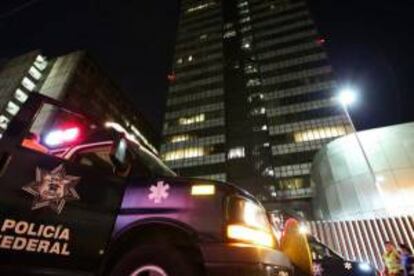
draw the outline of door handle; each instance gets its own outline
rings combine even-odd
[[[0,177],[3,176],[3,175],[6,171],[12,158],[12,154],[8,152],[2,152],[0,156]]]

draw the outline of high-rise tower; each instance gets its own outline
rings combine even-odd
[[[204,1],[182,0],[174,60],[163,130],[164,141],[161,150],[162,157],[171,167],[183,175],[225,180],[235,183],[255,194],[270,208],[283,207],[306,214],[311,214],[309,202],[312,196],[309,178],[312,159],[317,150],[336,137],[344,135],[350,130],[347,119],[335,98],[336,83],[324,47],[324,39],[318,34],[305,1],[285,0],[208,0]]]

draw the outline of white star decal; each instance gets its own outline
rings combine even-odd
[[[49,206],[54,211],[58,214],[60,214],[64,207],[66,202],[81,199],[75,189],[75,187],[81,178],[77,176],[67,175],[63,163],[50,172],[36,167],[36,180],[25,186],[21,189],[34,196],[34,199],[32,209],[33,210]]]
[[[345,262],[344,265],[345,269],[350,270],[352,269],[352,264],[349,262]]]
[[[151,192],[148,196],[149,199],[154,201],[155,204],[161,203],[163,199],[167,199],[169,195],[168,191],[170,187],[167,183],[164,186],[164,181],[158,181],[156,185],[151,185],[151,187],[149,188]]]

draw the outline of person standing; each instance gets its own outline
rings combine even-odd
[[[400,248],[401,252],[400,254],[401,266],[403,272],[403,276],[409,276],[414,275],[414,257],[411,250],[408,246],[404,244],[400,244]]]
[[[385,245],[385,251],[383,255],[383,259],[385,267],[385,275],[388,276],[399,276],[401,267],[400,261],[400,257],[398,252],[394,245],[389,241],[386,241],[384,245]]]

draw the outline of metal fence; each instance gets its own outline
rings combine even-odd
[[[388,240],[397,245],[403,243],[407,245],[413,250],[414,248],[414,216],[401,216],[399,217],[391,217],[370,219],[335,221],[315,221],[309,222],[309,226],[311,233],[323,243],[346,258],[352,260],[358,260],[368,262],[381,270],[383,269],[381,257],[384,251],[384,242]]]

